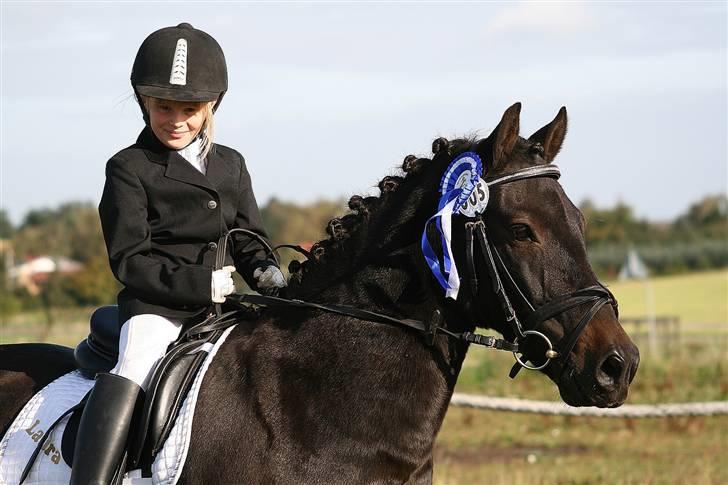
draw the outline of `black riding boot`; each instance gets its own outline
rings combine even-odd
[[[96,382],[83,411],[76,439],[70,485],[107,485],[112,481],[119,465],[127,443],[128,432],[141,388],[134,382],[124,377],[106,373],[97,374]]]

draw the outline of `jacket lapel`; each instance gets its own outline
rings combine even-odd
[[[209,183],[219,191],[222,191],[223,186],[229,183],[233,177],[232,172],[229,166],[229,162],[219,155],[217,151],[213,149],[207,156],[207,169],[206,176]]]
[[[170,151],[167,163],[167,167],[165,173],[166,177],[190,184],[201,186],[212,190],[217,191],[215,187],[211,185],[209,180],[186,160],[180,155],[174,151]]]
[[[137,139],[137,145],[144,150],[150,161],[160,164],[166,165],[165,176],[178,181],[203,187],[217,192],[224,180],[230,177],[230,172],[223,158],[214,153],[208,155],[207,177],[205,176],[174,150],[170,150],[159,141],[147,125]]]

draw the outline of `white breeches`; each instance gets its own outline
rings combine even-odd
[[[169,345],[178,338],[182,327],[181,320],[168,318],[152,314],[135,315],[125,322],[121,328],[119,346],[119,356],[116,366],[109,372],[127,378],[135,382],[145,390],[147,385],[147,378],[158,361],[164,356]]]

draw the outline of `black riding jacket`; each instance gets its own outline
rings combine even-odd
[[[199,314],[211,305],[211,276],[214,266],[218,239],[229,229],[240,227],[253,231],[267,240],[244,159],[236,150],[216,144],[208,155],[206,175],[201,173],[179,154],[163,145],[147,126],[139,136],[136,143],[113,156],[106,164],[106,181],[99,209],[100,217],[112,272],[124,286],[118,297],[120,326],[134,315],[149,313],[175,318],[185,319]],[[250,237],[238,235],[234,239],[234,249],[229,247],[225,265],[233,264],[249,285],[254,288],[253,270],[276,263],[267,259],[262,245]]]

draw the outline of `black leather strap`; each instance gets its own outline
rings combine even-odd
[[[239,303],[246,303],[269,306],[270,307],[287,307],[313,309],[346,316],[350,316],[359,319],[379,323],[384,323],[404,326],[424,332],[427,326],[422,322],[418,320],[406,319],[400,319],[387,315],[347,306],[329,304],[325,305],[296,299],[289,299],[278,297],[250,294],[243,294],[241,295],[231,295],[227,297]]]
[[[491,248],[491,244],[489,243],[485,229],[485,225],[481,220],[476,223],[478,227],[477,237],[486,260],[486,267],[491,279],[494,291],[503,309],[507,322],[513,326],[517,336],[523,336],[521,324],[506,292],[499,274]]]
[[[530,314],[525,321],[525,329],[535,329],[540,323],[568,310],[587,303],[600,300],[609,301],[610,297],[609,293],[599,286],[591,286],[574,292],[569,294],[560,296],[553,299]]]
[[[586,326],[601,308],[609,301],[605,299],[597,299],[590,309],[584,314],[577,325],[569,334],[567,338],[561,341],[557,348],[558,355],[568,356],[573,348],[576,342]]]
[[[529,299],[525,296],[520,287],[515,281],[511,273],[506,266],[499,251],[498,251],[497,247],[493,246],[492,250],[501,269],[506,275],[511,284],[511,287],[515,289],[517,293],[532,312],[535,310],[531,303]]]
[[[505,175],[503,175],[496,177],[486,177],[485,180],[488,186],[491,187],[516,181],[521,180],[538,177],[548,177],[556,179],[560,178],[560,171],[557,165],[550,164],[539,165],[518,170]]]
[[[517,351],[518,344],[493,337],[467,332],[460,333],[452,332],[441,326],[442,318],[439,311],[435,311],[431,322],[427,323],[418,320],[408,319],[400,319],[387,315],[357,308],[339,305],[321,304],[301,300],[251,294],[238,295],[240,294],[231,295],[227,298],[240,304],[247,304],[262,305],[270,307],[283,307],[318,310],[351,317],[366,321],[407,327],[423,333],[428,344],[433,345],[434,337],[439,333],[474,344],[502,350]],[[219,324],[214,323],[206,327],[202,327],[201,330],[208,331],[217,330]]]
[[[238,322],[233,317],[238,313],[238,309],[217,315],[212,316],[197,324],[186,329],[182,335],[178,338],[178,342],[191,341],[197,341],[200,335],[218,330],[224,330]]]
[[[471,293],[475,299],[477,298],[478,292],[478,282],[477,273],[474,256],[474,233],[475,223],[470,222],[465,224],[466,232],[466,259],[469,271],[469,281],[471,289]]]
[[[230,241],[230,235],[236,233],[241,233],[245,234],[259,242],[266,250],[268,254],[276,263],[278,266],[278,260],[273,250],[264,238],[255,232],[241,228],[234,228],[225,232],[225,234],[219,238],[216,254],[215,270],[219,270],[223,268],[227,250],[227,246]]]
[[[304,249],[299,245],[285,244],[281,244],[274,247],[272,251],[276,252],[281,248],[286,248],[291,249],[303,255],[308,259],[311,259],[311,253],[308,251]]]

